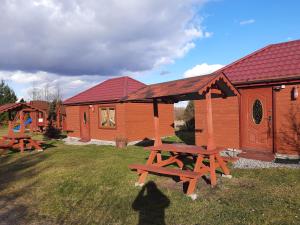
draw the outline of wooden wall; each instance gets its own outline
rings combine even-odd
[[[67,106],[66,109],[66,130],[70,130],[73,132],[69,134],[69,136],[74,137],[80,137],[80,121],[79,106]]]
[[[93,109],[90,107],[90,131],[91,139],[97,139],[101,140],[114,141],[116,137],[127,137],[129,141],[142,140],[146,138],[154,138],[153,105],[148,103],[119,103],[117,104],[93,105]],[[174,130],[173,125],[174,121],[173,108],[173,104],[160,104],[159,107],[160,124],[161,136],[167,136],[174,135]],[[80,137],[80,129],[79,106],[66,106],[66,117],[67,129],[74,131],[68,135],[74,137]],[[116,106],[116,128],[114,129],[103,128],[99,127],[100,118],[99,117],[99,106]]]
[[[153,105],[146,103],[127,103],[125,107],[126,107],[125,114],[126,112],[126,131],[127,137],[131,140],[141,140],[147,138],[154,138]],[[159,104],[159,109],[160,131],[160,135],[161,137],[174,135],[174,104]]]
[[[297,85],[288,85],[284,88],[279,91],[274,91],[275,111],[275,145],[276,153],[282,154],[295,155],[300,155],[300,96],[299,96],[297,100],[292,100],[291,95],[292,97],[292,89]],[[299,95],[300,93],[300,84],[298,89]]]
[[[225,99],[217,98],[219,99],[212,99],[213,123],[214,134],[215,142],[218,147],[236,148],[240,148],[239,135],[239,110],[238,97],[229,97]],[[202,146],[206,146],[207,142],[206,121],[206,100],[194,100],[195,108],[195,139],[196,145]]]

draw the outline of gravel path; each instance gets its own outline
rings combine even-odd
[[[242,158],[238,158],[240,159],[233,164],[234,168],[252,169],[255,168],[276,168],[280,167],[293,168],[297,169],[296,168],[300,169],[300,163],[296,164],[288,164],[280,163],[268,162],[257,160]]]

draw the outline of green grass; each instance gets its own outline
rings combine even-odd
[[[137,174],[126,167],[131,163],[144,163],[148,153],[139,147],[132,147],[122,150],[107,146],[69,146],[57,141],[49,143],[50,148],[41,153],[29,152],[23,154],[15,153],[0,157],[0,224],[124,224],[214,224],[299,224],[300,218],[300,171],[296,169],[282,169],[232,170],[233,178],[229,180],[219,177],[217,188],[212,188],[202,180],[198,184],[197,192],[199,196],[197,200],[193,201],[184,195],[180,184],[175,184],[171,178],[151,175],[147,179],[156,182],[158,190],[149,185],[146,191],[148,195],[143,197],[138,193],[143,189],[134,187],[134,184],[137,180]]]

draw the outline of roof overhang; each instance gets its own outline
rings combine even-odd
[[[238,91],[232,84],[223,72],[217,74],[213,74],[202,76],[189,78],[180,80],[176,80],[172,81],[148,86],[130,95],[126,99],[126,101],[133,102],[157,99],[159,102],[170,103],[175,103],[180,101],[204,99],[206,95],[211,88],[212,98],[222,98],[240,95]]]
[[[10,104],[5,104],[0,106],[0,113],[16,111],[18,111],[22,110],[30,112],[31,111],[35,111],[46,112],[46,111],[32,106],[26,103],[8,103]]]

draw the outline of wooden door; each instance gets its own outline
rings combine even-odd
[[[266,152],[273,152],[273,133],[272,110],[272,87],[269,88],[241,89],[241,143],[242,149],[260,150]]]
[[[81,141],[89,141],[90,139],[90,119],[89,110],[89,106],[80,106],[80,133]]]

